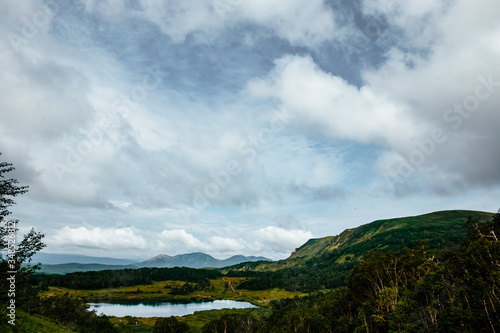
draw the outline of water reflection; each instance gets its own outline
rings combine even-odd
[[[183,303],[161,302],[147,302],[122,304],[112,303],[88,303],[90,306],[89,310],[96,310],[98,315],[103,314],[110,316],[123,317],[127,316],[144,317],[158,317],[181,316],[192,314],[196,311],[215,310],[230,308],[235,308],[239,309],[246,308],[254,308],[257,307],[248,302],[244,302],[228,300],[217,300],[212,302],[199,302]]]

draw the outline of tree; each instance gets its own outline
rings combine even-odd
[[[189,332],[189,328],[188,324],[180,322],[175,317],[171,316],[172,317],[164,318],[159,318],[155,323],[154,329],[153,333],[182,333]]]
[[[16,220],[5,221],[6,216],[10,215],[9,207],[15,204],[15,201],[11,198],[28,191],[28,186],[19,186],[17,180],[12,178],[6,179],[5,174],[15,170],[11,163],[4,162],[0,162],[0,251],[7,251],[9,259],[16,261],[16,265],[25,262],[30,262],[33,255],[46,246],[41,241],[44,235],[32,229],[27,235],[25,235],[22,241],[16,244],[16,234],[18,230],[17,226],[20,221]]]
[[[20,307],[37,297],[37,293],[31,285],[29,281],[32,274],[39,266],[30,266],[24,267],[20,265],[24,262],[30,262],[33,255],[46,246],[41,241],[44,235],[32,229],[29,233],[25,235],[21,241],[17,243],[18,220],[11,220],[7,221],[6,217],[11,214],[8,208],[15,204],[13,198],[28,191],[28,186],[19,186],[17,180],[12,178],[6,178],[6,174],[14,170],[12,164],[5,162],[0,162],[0,251],[8,252],[6,258],[0,255],[0,300],[1,304],[8,304],[13,307],[9,311],[9,318],[7,312],[7,307],[3,305],[0,309],[0,331],[6,328],[7,322],[14,325],[15,315],[15,309]]]
[[[217,333],[221,332],[230,333],[249,333],[256,332],[260,324],[260,320],[249,313],[244,314],[224,314],[216,319],[213,320],[206,324],[202,328],[202,333]]]

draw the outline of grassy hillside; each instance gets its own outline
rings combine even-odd
[[[494,214],[490,213],[474,211],[452,210],[454,211],[443,211],[417,216],[384,220],[378,220],[354,229],[348,229],[337,236],[331,236],[318,239],[312,239],[294,251],[289,259],[302,258],[308,259],[334,252],[342,253],[347,255],[350,251],[354,257],[359,257],[368,250],[398,250],[405,246],[410,246],[420,239],[426,241],[428,247],[437,249],[441,249],[456,246],[465,235],[465,230],[462,226],[469,216],[476,217],[483,220],[491,219]]]
[[[346,262],[359,260],[363,254],[370,250],[383,251],[391,250],[396,251],[413,246],[420,240],[425,241],[428,248],[443,249],[459,245],[466,232],[463,226],[469,216],[476,217],[482,220],[490,220],[494,214],[485,212],[461,210],[453,210],[451,211],[441,211],[417,216],[379,220],[351,229],[347,229],[337,236],[331,236],[315,239],[311,239],[294,251],[288,259],[275,262],[244,263],[226,268],[224,272],[231,270],[256,271],[272,271],[286,268],[310,266],[327,262],[341,264]]]
[[[363,257],[368,251],[399,251],[406,247],[413,247],[421,240],[425,242],[427,248],[434,249],[444,249],[458,246],[467,232],[463,227],[469,216],[483,220],[490,220],[495,214],[484,212],[456,210],[452,211],[443,211],[417,216],[374,221],[356,228],[346,230],[339,235],[310,240],[300,247],[296,249],[288,259],[270,263],[247,263],[230,267],[222,272],[236,276],[253,271],[262,272],[253,279],[242,284],[243,288],[260,290],[280,286],[292,291],[296,290],[307,291],[336,288],[345,285],[347,276],[351,270]]]
[[[16,325],[12,332],[44,332],[63,333],[67,333],[72,332],[70,329],[60,324],[53,320],[43,316],[37,315],[31,315],[20,310],[16,311]]]

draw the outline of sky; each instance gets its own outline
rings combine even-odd
[[[17,197],[10,217],[19,219],[21,233],[33,228],[45,234],[46,252],[127,258],[147,258],[163,253],[171,255],[201,251],[222,259],[236,254],[265,256],[274,260],[283,259],[309,239],[333,235],[374,220],[417,215],[441,210],[462,209],[496,212],[500,206],[500,2],[495,0],[434,0],[412,1],[378,0],[129,0],[31,1],[0,1],[0,160],[15,164],[16,170],[10,175],[29,187],[29,193]]]

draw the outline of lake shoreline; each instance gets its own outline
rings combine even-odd
[[[88,307],[88,311],[94,311],[99,315],[103,314],[109,317],[114,317],[123,318],[129,316],[141,318],[168,317],[172,316],[179,317],[195,314],[196,312],[205,311],[231,309],[258,309],[259,307],[249,302],[244,301],[226,300],[217,300],[209,302],[178,302],[162,301],[120,302],[109,303],[107,302],[91,302],[87,303]]]

